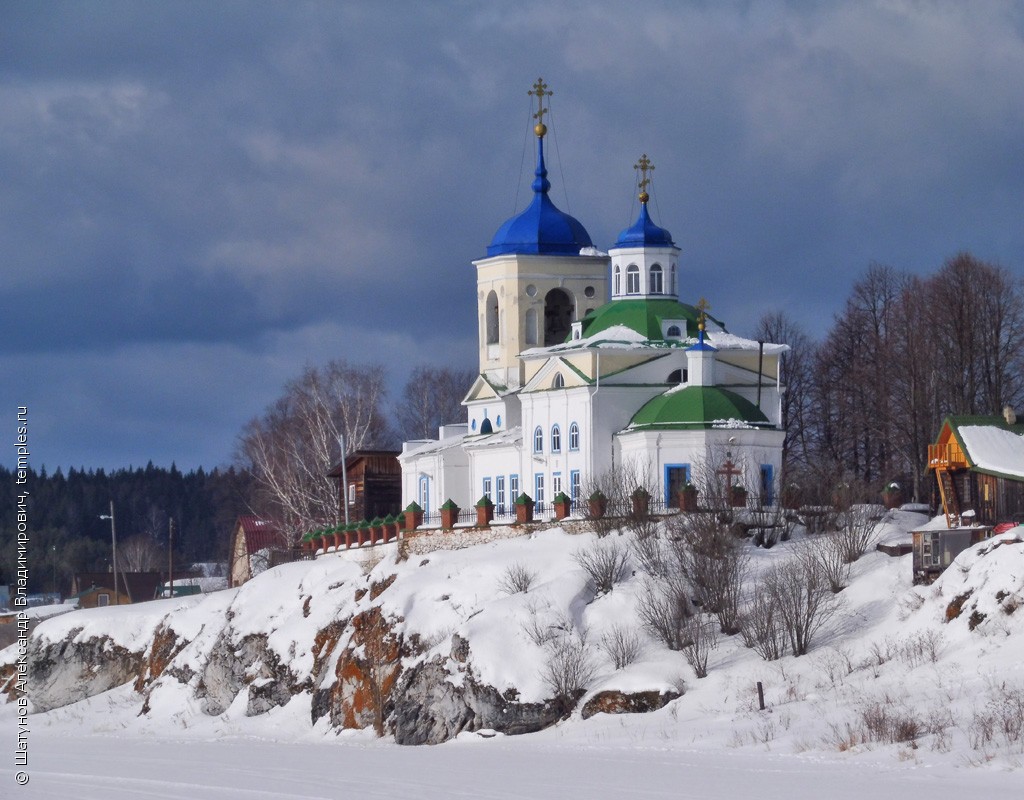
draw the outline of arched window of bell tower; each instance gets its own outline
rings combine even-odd
[[[650,270],[650,294],[663,294],[663,274],[662,267],[658,264],[653,264]]]
[[[613,295],[617,295],[621,294],[621,272],[620,268],[617,264],[614,269],[613,278]]]
[[[524,323],[525,328],[524,335],[525,345],[536,345],[538,341],[538,316],[536,308],[528,308],[525,314]]]
[[[640,277],[639,266],[632,264],[627,267],[626,276],[626,294],[640,294]]]
[[[570,334],[573,315],[573,301],[566,291],[558,287],[549,291],[545,297],[544,314],[544,347],[550,346],[564,342]]]
[[[486,301],[486,343],[490,345],[499,343],[499,324],[498,301],[496,292],[492,290],[487,296]]]

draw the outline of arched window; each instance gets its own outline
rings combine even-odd
[[[560,428],[557,424],[552,427],[551,434],[551,453],[561,453],[561,437]]]
[[[621,293],[621,279],[620,268],[617,264],[614,269],[613,276],[613,294],[617,295]]]
[[[640,277],[638,265],[632,264],[627,267],[626,284],[626,294],[640,294]]]
[[[579,431],[579,427],[577,423],[574,422],[570,424],[569,431],[569,451],[575,451],[579,449],[580,442]]]
[[[537,333],[537,312],[536,308],[530,308],[526,311],[524,320],[525,330],[525,345],[536,345],[538,340]]]
[[[671,325],[667,328],[666,335],[668,337],[681,337],[681,328],[677,325]]]
[[[682,383],[685,379],[685,370],[681,369],[677,369],[670,373],[666,382],[670,384],[677,384]]]
[[[493,433],[493,429],[491,421],[489,419],[485,418],[481,424],[480,429],[481,435]]]
[[[650,294],[663,294],[663,272],[661,266],[655,263],[650,270]]]
[[[534,431],[533,444],[533,449],[534,453],[543,453],[543,439],[544,435],[542,429],[539,425]]]
[[[564,388],[565,385],[563,376],[560,372],[556,373],[552,381],[552,388],[557,389]]]
[[[500,413],[496,418],[495,422],[495,426],[499,429],[501,428],[502,419]]]
[[[492,289],[487,296],[486,303],[486,344],[498,344],[499,340],[499,329],[498,298],[496,293]]]
[[[568,293],[563,289],[558,288],[550,290],[545,297],[544,312],[544,334],[543,345],[547,347],[565,342],[569,336],[573,319],[574,303]]]
[[[673,262],[670,266],[669,293],[674,295],[677,294],[676,273],[676,266]]]

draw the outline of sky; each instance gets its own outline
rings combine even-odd
[[[30,462],[34,467],[219,466],[231,461],[241,426],[264,410],[305,367],[335,358],[387,365],[394,399],[413,365],[476,367],[475,269],[499,225],[528,202],[532,167],[529,87],[541,75],[552,89],[548,161],[554,203],[582,221],[597,246],[606,250],[637,213],[634,165],[643,152],[654,162],[651,212],[681,246],[681,299],[694,304],[702,296],[733,333],[751,333],[762,313],[781,310],[813,337],[822,337],[856,281],[872,262],[929,275],[960,250],[1024,273],[1024,4],[1017,2],[550,2],[110,2],[0,2],[0,441],[15,442],[18,407],[28,408]],[[0,464],[15,465],[16,448],[0,448]]]

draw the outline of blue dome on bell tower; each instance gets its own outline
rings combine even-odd
[[[557,208],[551,200],[548,194],[551,185],[547,178],[543,147],[544,137],[547,129],[542,120],[543,115],[547,110],[542,105],[543,94],[551,94],[541,89],[538,113],[534,115],[539,121],[534,129],[537,139],[537,163],[532,187],[534,195],[530,205],[523,211],[509,219],[499,228],[487,249],[488,257],[507,254],[556,255],[579,255],[582,248],[593,247],[592,240],[583,225],[575,218]]]

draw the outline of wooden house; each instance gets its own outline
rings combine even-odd
[[[117,592],[114,591],[114,576],[112,572],[92,572],[75,574],[72,583],[72,593],[78,600],[78,608],[90,608],[111,605],[120,605],[137,603],[155,599],[163,575],[159,572],[119,572],[117,576]]]
[[[929,527],[913,532],[913,574],[915,583],[929,583],[947,567],[959,553],[1003,527],[1024,521],[1024,424],[1019,424],[1012,410],[1006,409],[1003,416],[950,416],[944,420],[935,443],[929,446],[928,469],[934,471],[946,524],[946,529]]]
[[[368,520],[399,514],[401,510],[402,479],[401,466],[398,460],[399,451],[371,450],[359,450],[348,455],[344,463],[344,476],[341,461],[327,475],[337,480],[339,489],[339,519],[344,521],[346,499],[348,506],[348,517],[350,521]]]
[[[935,443],[929,446],[928,469],[934,471],[948,528],[958,524],[962,514],[969,510],[974,512],[974,522],[989,526],[1008,521],[1024,521],[1024,424],[1018,423],[1013,411],[1007,408],[1003,417],[987,416],[950,416],[944,420]]]
[[[242,515],[237,518],[232,539],[229,584],[232,588],[241,585],[270,565],[272,553],[288,548],[287,538],[275,523],[252,515]]]

